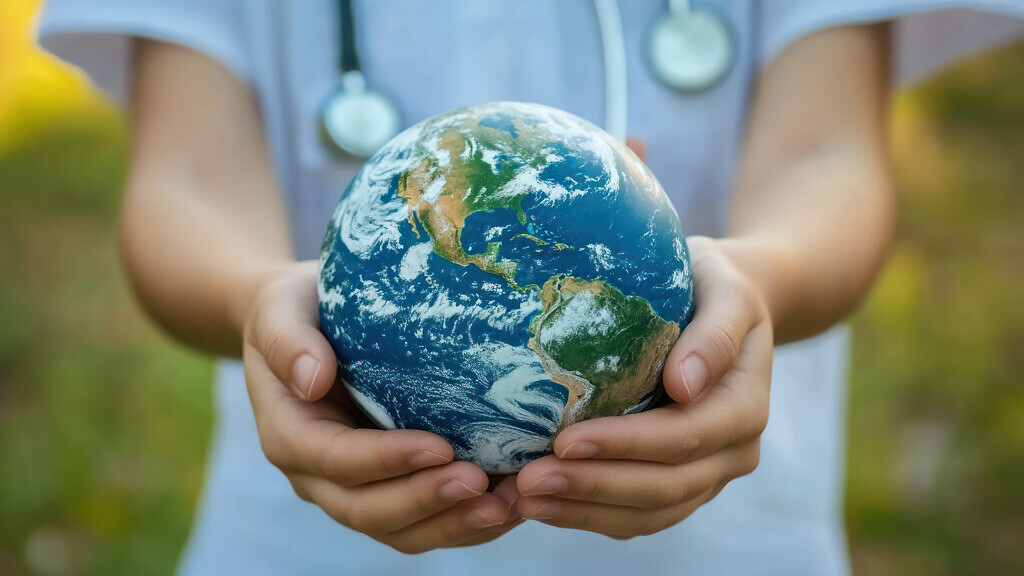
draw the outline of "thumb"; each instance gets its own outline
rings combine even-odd
[[[272,373],[299,398],[312,401],[322,398],[333,386],[337,369],[337,361],[332,347],[320,331],[316,284],[316,266],[304,263],[296,272],[283,277],[268,285],[261,295],[247,332],[246,345],[252,347],[266,362]]]
[[[634,152],[642,162],[646,163],[647,157],[647,151],[645,142],[639,137],[632,136],[626,138],[626,144],[629,149]]]
[[[745,288],[745,281],[730,282],[728,278],[731,274],[712,275],[709,279],[708,274],[697,284],[695,294],[695,314],[691,322],[684,330],[666,359],[663,380],[666,391],[674,401],[687,404],[695,399],[705,390],[719,381],[733,366],[739,357],[741,346],[750,330],[759,322],[759,313],[752,296]]]

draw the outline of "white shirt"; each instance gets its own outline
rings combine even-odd
[[[487,545],[406,556],[333,522],[321,510],[296,498],[285,477],[262,456],[240,364],[223,361],[216,382],[217,418],[206,481],[194,527],[179,569],[181,574],[518,574],[735,574],[842,575],[848,572],[842,513],[847,337],[840,328],[813,339],[777,349],[773,373],[770,422],[763,436],[761,465],[753,474],[736,480],[683,523],[655,535],[626,541],[529,522]],[[335,160],[320,144],[317,133],[317,109],[335,85],[338,35],[335,1],[213,0],[50,0],[41,27],[44,45],[85,66],[106,89],[124,93],[126,36],[142,36],[183,45],[208,55],[242,78],[258,94],[277,175],[285,192],[299,257],[315,258],[333,206],[359,164]],[[602,46],[590,0],[453,1],[388,0],[355,2],[357,39],[369,85],[395,99],[407,126],[457,106],[500,100],[534,101],[561,108],[601,125],[604,109]],[[932,9],[965,6],[1024,16],[1024,4],[1018,0],[933,1],[925,0],[719,0],[693,1],[724,15],[738,43],[738,60],[722,84],[698,95],[683,95],[657,82],[645,63],[646,31],[667,8],[664,0],[621,1],[628,64],[629,132],[646,140],[649,165],[673,201],[687,234],[722,236],[750,93],[759,69],[797,39],[829,26],[884,20]],[[986,42],[942,42],[925,63],[901,55],[898,61],[910,76],[919,76],[962,51],[1016,35],[1021,25],[1011,18],[957,11],[925,16],[901,24],[917,46],[927,44],[929,28],[985,30]]]

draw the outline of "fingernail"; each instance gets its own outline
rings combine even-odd
[[[293,380],[293,386],[302,394],[305,399],[309,399],[314,380],[320,369],[320,362],[309,354],[304,354],[294,363],[292,376]]]
[[[561,503],[555,502],[548,502],[543,504],[534,511],[522,514],[523,518],[534,520],[552,520],[561,517],[563,513],[563,507]]]
[[[531,495],[533,496],[555,494],[565,492],[569,487],[569,482],[567,478],[558,474],[552,474],[541,478],[521,493],[524,495]]]
[[[501,524],[503,524],[503,520],[495,520],[487,517],[477,510],[468,514],[465,519],[465,523],[466,527],[472,530],[481,530]]]
[[[591,442],[583,441],[578,441],[573,443],[559,454],[559,458],[581,459],[593,457],[598,454],[600,450],[599,446]]]
[[[446,464],[451,460],[441,455],[428,451],[418,451],[408,456],[406,462],[411,468],[416,469],[431,467]]]
[[[444,483],[440,488],[438,494],[441,499],[454,502],[465,500],[469,498],[481,495],[483,493],[473,489],[464,483],[456,479],[451,479]]]
[[[689,355],[681,364],[681,370],[684,387],[686,388],[691,400],[695,399],[702,391],[706,387],[707,381],[707,372],[703,362],[697,355]]]

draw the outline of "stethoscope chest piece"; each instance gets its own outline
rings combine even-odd
[[[400,114],[390,99],[379,93],[367,90],[362,73],[356,69],[344,73],[337,89],[325,100],[320,114],[322,135],[331,147],[360,158],[367,158],[371,156],[399,132],[401,128]]]
[[[653,73],[666,85],[682,91],[699,91],[709,88],[722,80],[732,67],[736,56],[733,36],[720,16],[712,12],[698,9],[690,9],[687,5],[686,9],[673,9],[659,19],[652,28],[648,41],[648,57]]]

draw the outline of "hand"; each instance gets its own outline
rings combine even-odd
[[[760,436],[767,423],[773,344],[772,327],[764,298],[715,240],[695,237],[689,240],[695,284],[695,315],[666,359],[663,382],[670,401],[659,407],[639,414],[588,420],[568,427],[555,439],[554,454],[529,463],[518,475],[518,513],[523,517],[556,526],[593,531],[620,539],[655,533],[677,524],[718,494],[730,480],[754,471],[759,461]]]
[[[263,450],[270,462],[282,470],[301,499],[314,503],[337,521],[405,553],[418,553],[440,547],[472,545],[492,540],[521,522],[510,513],[516,494],[513,477],[505,480],[489,494],[487,474],[468,462],[452,462],[453,449],[442,437],[423,431],[371,429],[342,386],[335,384],[337,361],[330,344],[318,330],[316,262],[297,264],[264,287],[246,323],[243,353],[247,383]]]

